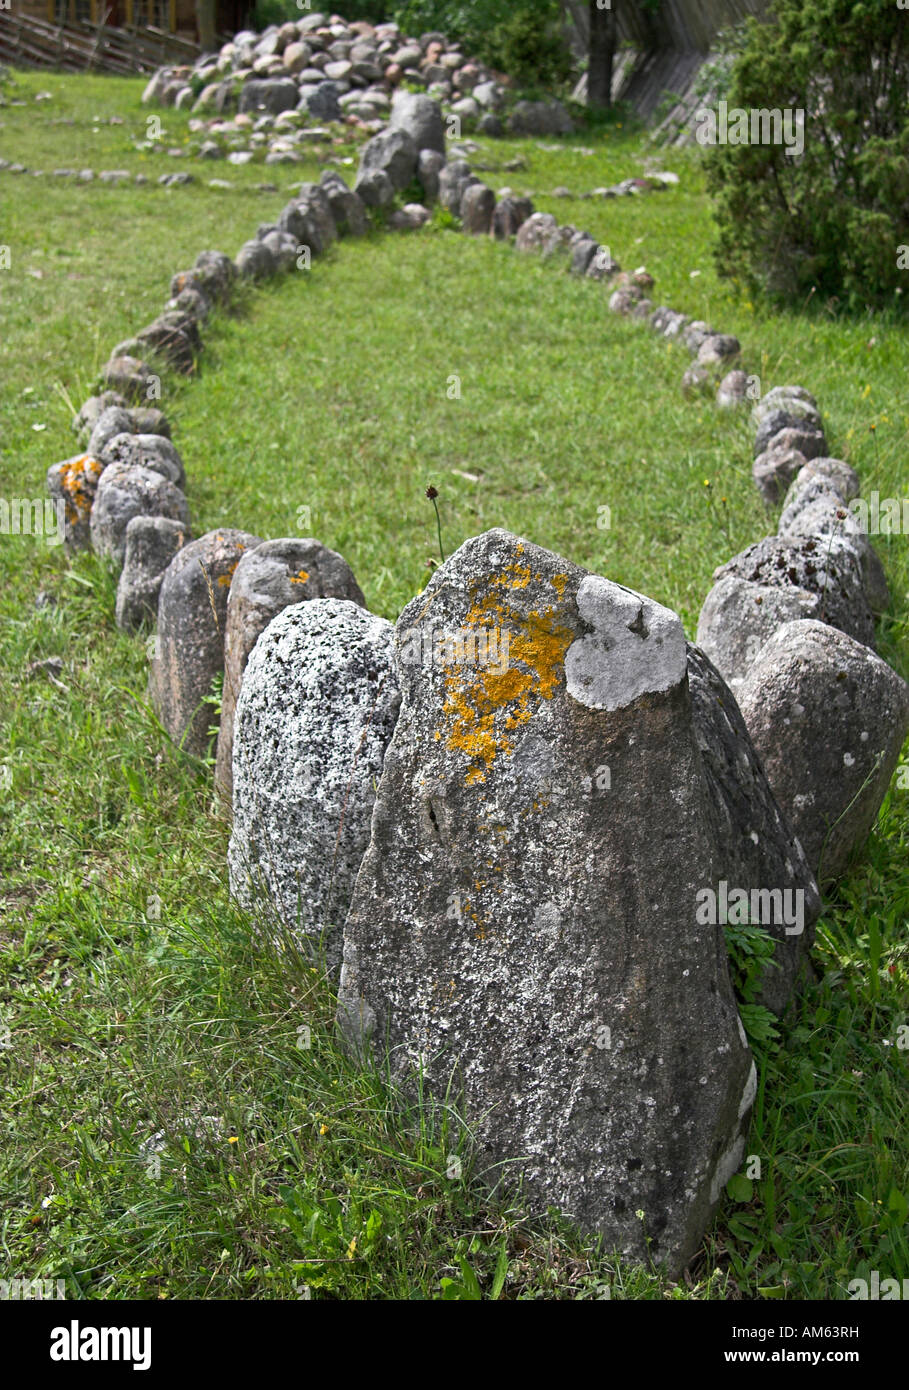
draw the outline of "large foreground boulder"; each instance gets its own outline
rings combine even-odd
[[[400,697],[392,657],[394,631],[391,624],[347,600],[319,598],[286,608],[266,627],[249,656],[237,705],[233,749],[233,828],[229,851],[231,891],[239,901],[290,932],[299,945],[324,949],[327,967],[336,974],[341,958],[341,933],[359,867],[367,845],[377,782],[397,715]]]
[[[828,625],[813,621],[797,621],[781,627],[764,647],[737,693],[741,712],[776,797],[820,879],[836,877],[844,870],[853,851],[864,843],[877,816],[909,727],[909,687],[876,653]]]
[[[210,692],[215,676],[222,671],[227,603],[232,576],[244,552],[262,543],[260,538],[243,531],[225,528],[208,533],[180,549],[165,572],[159,593],[157,646],[150,674],[150,695],[166,733],[185,751],[200,757],[206,750],[209,726],[216,722],[213,709],[203,702]]]
[[[757,1079],[730,985],[720,916],[701,926],[697,916],[729,866],[695,725],[684,634],[675,613],[498,529],[467,542],[436,573],[399,619],[396,641],[403,705],[379,786],[369,843],[346,926],[338,1018],[351,1049],[374,1052],[398,1084],[445,1098],[451,1093],[475,1136],[481,1166],[497,1179],[522,1176],[530,1201],[555,1207],[635,1260],[652,1259],[677,1275],[696,1249],[727,1180],[739,1167]]]
[[[231,794],[234,720],[236,704],[249,655],[262,632],[279,612],[293,604],[325,597],[345,599],[365,607],[364,597],[347,562],[339,555],[314,539],[289,538],[269,541],[243,554],[233,576],[228,599],[224,655],[224,681],[215,773],[216,786],[229,801]]]

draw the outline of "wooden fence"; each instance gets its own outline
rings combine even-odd
[[[123,74],[150,73],[160,66],[171,64],[192,64],[201,52],[197,44],[152,26],[130,29],[116,28],[84,21],[74,24],[53,25],[33,17],[3,13],[0,17],[0,62],[15,67],[48,67],[71,72],[91,70]]]

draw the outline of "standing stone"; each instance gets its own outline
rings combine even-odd
[[[434,149],[421,149],[418,156],[417,177],[423,189],[426,201],[431,203],[437,200],[439,195],[440,174],[446,163],[445,156]]]
[[[281,610],[296,603],[327,597],[345,599],[365,607],[365,599],[347,562],[339,555],[316,540],[291,538],[269,541],[244,554],[233,577],[228,598],[224,658],[224,683],[215,775],[216,786],[230,799],[234,719],[236,704],[248,658],[259,636]]]
[[[794,427],[784,427],[768,437],[763,427],[759,430],[755,445],[755,457],[759,456],[766,452],[771,453],[798,451],[808,460],[828,455],[827,441],[822,429],[805,422],[802,426]]]
[[[146,621],[156,621],[159,593],[164,574],[174,556],[190,539],[188,527],[164,517],[139,515],[132,518],[126,527],[124,564],[118,584],[115,614],[118,629],[135,632]]]
[[[748,377],[745,372],[739,370],[728,373],[722,380],[717,390],[716,403],[721,408],[733,408],[745,402],[747,398]]]
[[[821,910],[821,896],[803,849],[777,803],[734,697],[714,666],[698,647],[688,646],[688,673],[695,733],[712,794],[707,800],[722,858],[728,895],[733,886],[748,893],[749,907],[753,893],[780,894],[779,909],[764,924],[776,944],[773,959],[765,968],[756,1000],[780,1017],[786,1010],[796,990],[809,976],[809,952],[814,939],[813,926]]]
[[[170,440],[160,435],[123,433],[113,437],[104,447],[103,458],[106,464],[117,463],[140,466],[151,469],[165,477],[181,490],[185,488],[186,478],[184,465],[181,457]]]
[[[94,457],[104,461],[107,447],[111,440],[124,433],[133,432],[133,411],[120,407],[108,407],[97,418],[92,428],[87,447],[87,452]]]
[[[104,467],[103,463],[89,453],[72,457],[50,467],[46,476],[46,485],[51,499],[57,504],[62,504],[64,509],[64,540],[73,551],[89,549],[91,545],[90,517],[99,482]]]
[[[507,197],[497,203],[493,215],[491,233],[496,240],[507,240],[512,236],[516,236],[521,227],[533,214],[533,205],[530,199]]]
[[[866,533],[858,516],[849,507],[832,485],[802,489],[783,511],[778,528],[778,535],[787,537],[814,536],[836,539],[853,550],[859,562],[865,594],[872,612],[881,614],[888,608],[890,601],[889,589],[883,565]]]
[[[388,176],[383,170],[377,169],[361,170],[357,178],[354,191],[366,207],[387,207],[394,201],[395,189]]]
[[[723,367],[731,360],[739,356],[741,350],[739,340],[731,335],[714,334],[705,338],[701,343],[697,355],[697,361],[699,365],[707,367]]]
[[[214,678],[223,668],[227,602],[232,576],[244,552],[261,544],[261,539],[241,530],[221,529],[210,532],[181,549],[166,569],[159,594],[156,654],[151,667],[149,692],[163,726],[173,741],[190,754],[203,756],[208,742],[208,727],[216,721],[212,707],[201,703],[210,692]]]
[[[844,872],[852,852],[866,841],[888,788],[909,724],[909,689],[897,673],[867,647],[822,622],[798,621],[780,628],[768,642],[740,688],[738,698],[743,717],[777,799],[822,882]]]
[[[459,210],[463,231],[468,234],[489,236],[495,205],[495,195],[491,189],[480,183],[468,186],[464,191]]]
[[[239,274],[243,279],[262,279],[274,274],[278,268],[278,262],[273,251],[263,241],[251,240],[243,245],[235,258]]]
[[[731,575],[756,583],[789,589],[794,587],[818,596],[821,604],[819,618],[869,646],[874,645],[874,619],[864,591],[864,583],[859,559],[851,547],[836,538],[818,537],[803,538],[768,537],[747,548],[714,571],[714,582]]]
[[[806,457],[798,449],[774,447],[763,452],[756,457],[752,466],[752,476],[765,502],[771,506],[779,502],[780,498],[794,477],[805,466]]]
[[[189,526],[189,510],[185,496],[177,487],[159,472],[139,465],[112,463],[105,468],[100,479],[91,513],[90,528],[92,546],[100,556],[114,560],[118,567],[123,567],[127,524],[137,515],[162,516]]]
[[[285,608],[270,622],[250,653],[237,705],[233,754],[233,828],[229,850],[231,892],[241,903],[283,923],[300,944],[323,945],[328,969],[336,976],[341,956],[341,931],[362,857],[368,844],[376,787],[397,716],[400,697],[392,657],[394,628],[349,600],[317,598]]]
[[[310,183],[302,185],[296,198],[282,210],[278,225],[281,230],[289,232],[296,237],[299,244],[309,246],[313,255],[321,255],[338,236],[327,191],[320,185]]]
[[[416,173],[418,150],[412,139],[404,129],[388,129],[373,137],[367,142],[361,152],[360,174],[377,170],[385,173],[395,190],[399,192],[406,188]]]
[[[551,253],[560,245],[560,234],[557,219],[551,214],[535,212],[523,222],[517,233],[515,245],[519,252],[536,252]]]
[[[108,391],[101,394],[89,397],[82,406],[72,422],[72,428],[86,442],[98,420],[105,410],[114,407],[126,409],[128,405],[126,398],[115,392]]]
[[[804,463],[795,477],[784,500],[784,510],[802,494],[803,489],[814,488],[833,488],[847,504],[860,495],[860,483],[858,475],[852,467],[844,461],[831,458],[817,458]]]
[[[402,130],[410,137],[417,151],[433,150],[444,156],[446,151],[444,123],[440,106],[427,95],[398,91],[393,100],[388,128],[393,131]]]
[[[728,574],[713,585],[702,606],[697,629],[697,646],[704,652],[733,691],[737,691],[765,644],[777,629],[787,623],[801,619],[819,619],[822,603],[821,595],[794,586],[776,587],[751,581]]]
[[[372,828],[345,932],[338,1019],[352,1049],[374,1048],[395,1082],[409,1088],[419,1067],[428,1093],[445,1097],[451,1080],[485,1165],[523,1178],[531,1202],[551,1205],[633,1259],[664,1263],[676,1275],[696,1250],[725,1183],[740,1165],[756,1077],[728,978],[722,927],[696,925],[698,893],[716,882],[723,868],[707,778],[693,727],[684,635],[676,614],[505,532],[495,530],[465,543],[403,612],[396,632],[403,705],[379,787]]]
[[[341,176],[335,171],[326,171],[322,174],[320,182],[324,190],[339,236],[362,236],[368,231],[368,222],[365,206],[360,197],[349,188]]]
[[[461,203],[465,190],[470,184],[480,182],[471,173],[468,163],[463,160],[454,160],[445,165],[439,173],[439,182],[438,197],[443,206],[455,216],[459,215]]]

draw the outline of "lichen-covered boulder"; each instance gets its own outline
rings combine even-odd
[[[778,802],[794,830],[821,882],[843,873],[853,852],[864,843],[875,821],[909,727],[909,689],[897,673],[867,647],[822,622],[798,621],[781,627],[766,644],[737,692],[740,710]]]
[[[161,473],[141,465],[113,462],[105,468],[100,477],[90,518],[91,544],[97,553],[122,567],[125,549],[127,525],[132,518],[140,515],[165,517],[178,522],[186,528],[189,524],[189,507],[183,492]]]
[[[202,702],[211,692],[213,680],[223,669],[227,601],[232,576],[243,554],[262,543],[260,538],[241,530],[223,528],[210,532],[180,549],[165,571],[159,592],[156,652],[150,670],[149,693],[162,724],[171,739],[187,753],[202,756],[209,741],[208,727],[217,722],[212,707]]]
[[[652,1259],[677,1274],[697,1248],[725,1183],[740,1165],[756,1077],[728,978],[721,924],[698,925],[699,894],[714,892],[724,867],[710,787],[694,727],[685,639],[679,618],[657,604],[498,529],[467,542],[441,567],[398,619],[396,645],[403,704],[379,785],[369,848],[360,870],[345,933],[338,1018],[350,1048],[373,1054],[397,1084],[455,1099],[473,1133],[481,1166],[496,1182],[521,1175],[528,1198],[542,1208],[549,1203],[635,1260]]]
[[[99,481],[104,467],[104,463],[90,454],[80,454],[51,466],[46,474],[46,484],[49,495],[54,503],[63,507],[64,527],[64,539],[69,548],[74,551],[89,549],[91,545],[90,517]]]
[[[376,786],[396,719],[400,697],[392,657],[394,628],[349,600],[317,598],[282,609],[259,637],[248,659],[236,711],[233,750],[233,825],[229,853],[231,891],[239,901],[265,918],[279,921],[301,946],[324,949],[327,968],[336,974],[340,961],[342,927],[369,834]]]
[[[224,683],[215,772],[216,785],[228,800],[231,793],[234,716],[236,704],[249,655],[262,632],[281,610],[296,603],[327,597],[344,599],[365,607],[364,597],[347,562],[339,555],[312,538],[288,538],[268,541],[243,555],[234,574],[228,598],[224,656]]]
[[[855,551],[860,567],[865,594],[872,612],[883,613],[889,605],[890,595],[883,565],[857,516],[832,486],[803,487],[785,507],[778,526],[778,534],[785,537],[814,536],[837,539]]]

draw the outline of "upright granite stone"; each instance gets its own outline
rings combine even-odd
[[[532,1202],[552,1205],[635,1260],[653,1259],[677,1275],[696,1249],[727,1180],[740,1166],[756,1077],[728,977],[722,925],[696,925],[698,894],[722,876],[725,862],[695,727],[681,623],[673,612],[498,529],[467,542],[436,573],[399,619],[396,641],[403,705],[379,786],[369,843],[346,926],[338,1020],[352,1049],[388,1059],[393,1080],[409,1088],[421,1068],[429,1094],[456,1099],[495,1178],[521,1174]]]
[[[260,635],[276,615],[285,608],[299,602],[328,597],[344,599],[365,607],[365,599],[347,562],[339,555],[314,539],[289,538],[269,541],[244,554],[233,576],[228,599],[224,657],[224,682],[215,774],[216,785],[227,799],[231,796],[233,736],[235,708],[248,658]]]
[[[104,447],[103,458],[106,464],[116,463],[141,466],[161,474],[182,491],[186,483],[185,467],[178,451],[169,439],[159,435],[124,433],[112,437]]]
[[[223,668],[227,602],[232,575],[244,553],[262,543],[260,538],[243,531],[225,528],[210,532],[180,549],[165,572],[159,595],[156,653],[151,667],[149,692],[162,724],[172,740],[187,752],[201,757],[208,743],[208,728],[214,721],[213,708],[202,704],[216,676]]]
[[[284,925],[301,945],[324,948],[327,966],[335,976],[340,963],[342,927],[368,839],[377,783],[397,716],[400,698],[392,657],[394,628],[350,600],[318,598],[282,610],[261,634],[249,657],[237,705],[233,754],[233,825],[229,853],[231,891],[241,903]]]
[[[852,852],[864,843],[876,818],[909,728],[909,689],[897,673],[867,647],[822,622],[797,621],[780,628],[766,644],[737,694],[743,717],[777,800],[805,849],[809,861],[822,881],[838,876],[845,869]]]

